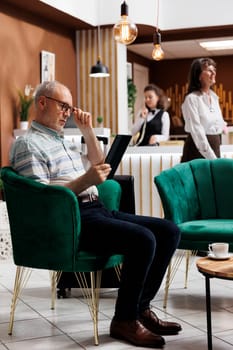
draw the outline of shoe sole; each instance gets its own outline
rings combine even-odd
[[[110,337],[115,338],[113,339],[123,340],[134,345],[135,346],[145,347],[156,348],[162,349],[164,347],[165,343],[165,342],[162,344],[149,344],[141,343],[137,343],[122,336],[123,335],[116,334],[111,332],[110,335]]]
[[[167,336],[171,335],[175,335],[179,334],[179,333],[181,330],[174,332],[176,331],[159,331],[159,330],[154,333],[154,332],[151,331],[153,330],[150,330],[152,333],[160,335],[167,335]]]

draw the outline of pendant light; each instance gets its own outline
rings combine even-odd
[[[126,45],[130,44],[136,39],[138,32],[137,26],[129,20],[128,15],[128,6],[125,0],[121,5],[121,17],[120,21],[116,24],[114,25],[113,30],[114,39],[118,42]]]
[[[100,30],[100,26],[98,26],[98,57],[96,65],[92,66],[91,69],[89,76],[93,78],[101,78],[108,77],[110,76],[109,72],[108,67],[104,65],[101,61],[101,54],[100,56],[101,51],[101,47]]]
[[[154,48],[152,52],[152,58],[157,61],[162,60],[164,57],[164,51],[162,50],[161,43],[161,35],[157,29],[154,34],[153,41]]]
[[[157,0],[157,18],[156,29],[153,38],[153,42],[154,48],[152,52],[152,58],[157,61],[162,60],[164,57],[164,51],[162,50],[161,43],[161,35],[159,32],[158,26],[159,18],[159,0]]]

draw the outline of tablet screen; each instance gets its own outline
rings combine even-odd
[[[110,164],[112,169],[109,175],[108,174],[108,179],[111,179],[114,175],[122,158],[122,157],[126,150],[130,142],[132,136],[131,135],[121,134],[123,135],[118,134],[120,135],[116,135],[109,151],[104,162]]]

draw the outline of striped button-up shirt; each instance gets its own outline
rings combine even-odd
[[[87,159],[81,155],[77,145],[69,141],[64,139],[63,135],[38,123],[33,121],[30,128],[28,130],[23,136],[18,137],[12,147],[10,154],[10,161],[13,168],[22,175],[43,183],[53,185],[63,185],[68,182],[73,180],[85,173],[85,169],[88,165]],[[88,189],[88,193],[93,193],[97,194],[97,190],[95,186]]]

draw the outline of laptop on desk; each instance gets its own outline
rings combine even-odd
[[[116,135],[112,144],[105,159],[105,163],[107,163],[111,165],[111,171],[107,178],[111,179],[114,175],[127,148],[129,144],[132,137],[131,135],[123,134],[120,134]]]

